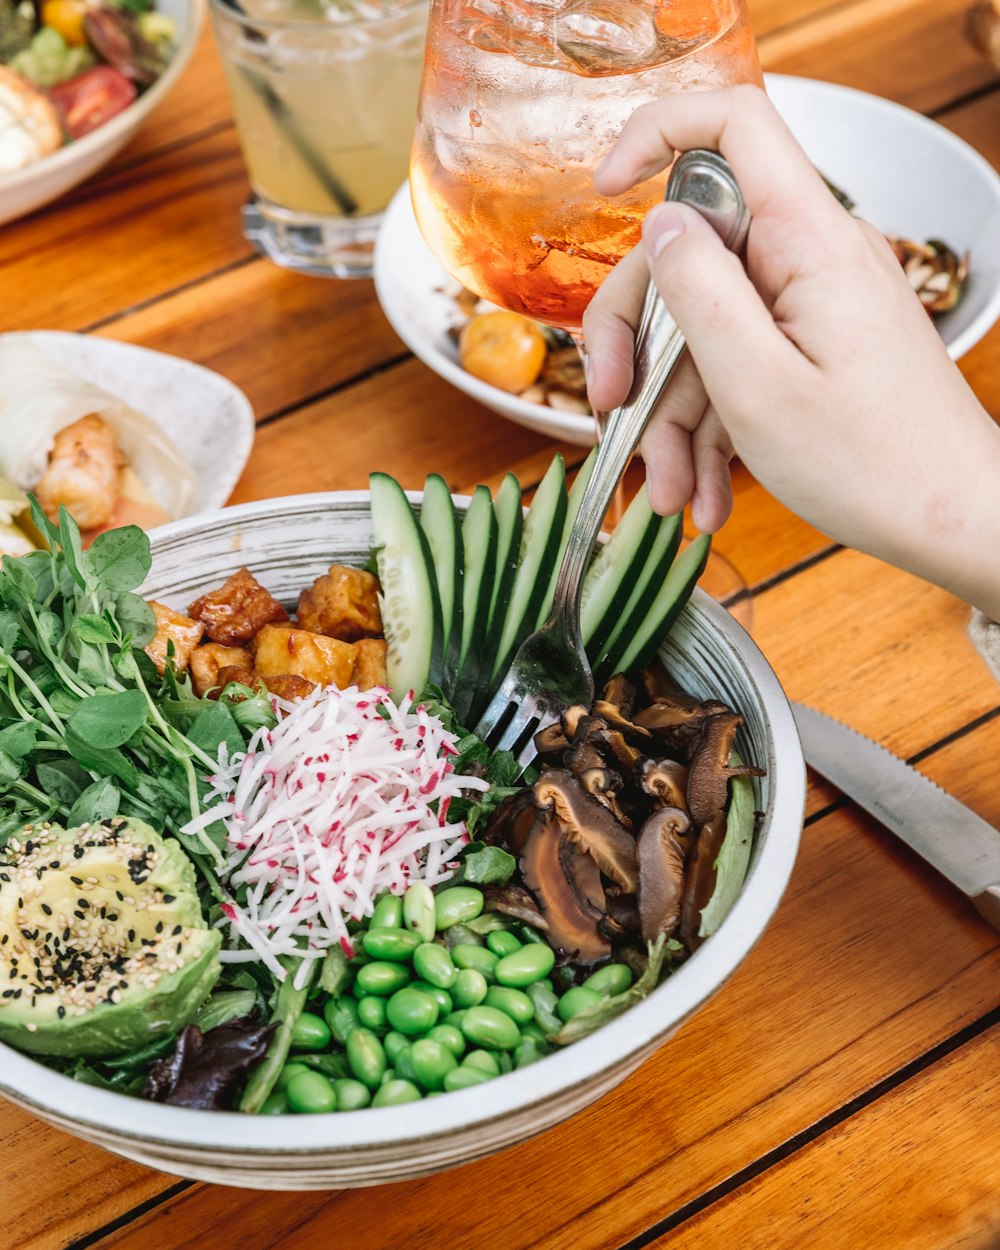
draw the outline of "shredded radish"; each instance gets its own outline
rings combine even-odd
[[[284,979],[283,954],[306,960],[322,958],[337,943],[350,958],[353,951],[346,920],[370,916],[376,896],[387,890],[401,895],[410,881],[421,880],[432,887],[452,875],[456,855],[469,838],[464,822],[447,822],[450,800],[464,791],[486,791],[488,782],[453,771],[456,737],[411,697],[396,705],[384,687],[365,691],[327,687],[294,703],[275,698],[278,726],[256,730],[245,751],[228,757],[223,746],[205,810],[183,830],[192,833],[219,819],[227,830],[226,864],[220,876],[245,901],[241,906],[231,894],[222,904],[231,945],[220,957],[233,963],[258,956],[279,981]]]

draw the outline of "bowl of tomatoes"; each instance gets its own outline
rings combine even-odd
[[[192,56],[203,15],[203,0],[0,0],[0,225],[51,202],[105,165],[134,135],[180,77]]]

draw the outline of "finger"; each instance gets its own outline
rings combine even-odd
[[[643,248],[639,246],[633,249],[608,273],[584,314],[583,323],[588,396],[595,411],[608,412],[625,401],[632,385],[634,356],[634,328],[638,321],[649,276],[648,266]]]
[[[684,205],[668,203],[654,207],[644,222],[643,235],[652,274],[666,304],[681,329],[713,405],[729,419],[731,410],[748,411],[747,404],[767,403],[767,394],[756,394],[774,372],[804,368],[807,362],[775,323],[737,257],[727,250],[714,230],[696,210]]]
[[[729,466],[733,453],[732,443],[718,415],[710,406],[692,436],[692,455],[695,483],[691,504],[691,516],[694,524],[702,533],[715,533],[727,520],[732,510],[733,502],[732,480]]]
[[[649,501],[654,511],[663,516],[669,516],[683,510],[691,499],[695,484],[695,476],[690,433],[673,422],[654,416],[641,441],[640,450],[646,465],[646,482]]]
[[[616,144],[594,174],[594,185],[601,194],[618,195],[667,167],[678,153],[694,148],[719,150],[728,160],[753,216],[777,207],[783,215],[793,215],[807,202],[810,210],[832,217],[844,213],[767,97],[758,87],[744,85],[719,91],[695,92],[668,96],[640,107],[627,121]]]

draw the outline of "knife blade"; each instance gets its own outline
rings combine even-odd
[[[807,763],[907,844],[970,899],[982,916],[1000,931],[1000,832],[917,770],[885,748],[838,721],[804,705],[791,703]]]

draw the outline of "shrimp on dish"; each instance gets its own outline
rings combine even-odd
[[[97,414],[89,414],[56,433],[47,470],[34,489],[43,510],[52,520],[56,520],[60,506],[64,506],[84,531],[111,523],[121,492],[121,476],[125,464],[112,427]]]

